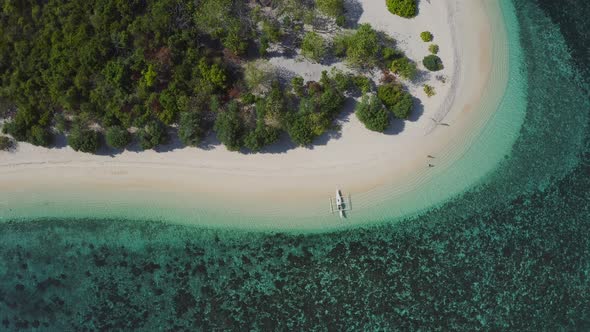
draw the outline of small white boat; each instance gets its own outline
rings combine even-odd
[[[338,212],[339,212],[340,218],[344,218],[345,217],[344,213],[345,209],[344,203],[341,192],[340,190],[336,190],[336,204]]]
[[[336,194],[334,198],[330,198],[330,207],[331,213],[333,213],[338,212],[341,219],[342,218],[346,218],[346,216],[345,211],[349,211],[352,209],[352,205],[351,200],[349,195],[349,197],[348,202],[347,202],[339,189],[336,189]]]

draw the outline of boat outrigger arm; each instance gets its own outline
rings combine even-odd
[[[341,218],[345,218],[346,216],[345,212],[348,211],[352,210],[352,205],[350,196],[348,196],[348,202],[346,202],[340,190],[338,189],[337,188],[335,198],[330,198],[330,205],[331,213],[335,213],[338,212],[340,217]]]

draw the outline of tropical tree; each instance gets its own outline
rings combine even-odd
[[[408,92],[404,90],[402,85],[395,83],[388,83],[378,87],[377,94],[378,97],[387,108],[389,110],[398,118],[403,119],[407,119],[411,112],[413,106],[413,102],[412,97]]]
[[[423,59],[423,63],[426,68],[431,71],[438,71],[444,69],[444,66],[442,60],[437,56],[433,54],[427,56]]]
[[[417,5],[416,0],[386,0],[386,4],[390,12],[396,15],[407,18],[411,18],[417,15]]]
[[[124,149],[131,141],[131,134],[124,128],[120,126],[111,126],[106,131],[105,137],[107,145],[113,148],[118,149]]]
[[[304,56],[310,60],[317,62],[320,62],[326,53],[326,48],[324,40],[320,35],[314,32],[308,32],[304,37],[302,43],[301,51],[303,56]]]
[[[231,151],[238,151],[242,146],[243,125],[238,112],[238,104],[233,100],[228,106],[226,110],[220,112],[217,117],[214,127],[218,139]]]
[[[75,124],[69,134],[67,140],[68,144],[73,150],[88,153],[96,153],[100,145],[100,140],[99,133],[84,126],[84,124]]]
[[[158,146],[164,144],[168,143],[169,136],[166,128],[160,121],[156,120],[151,120],[143,127],[138,131],[138,135],[141,149],[146,150],[153,149]]]
[[[179,137],[182,143],[188,146],[197,146],[202,140],[205,133],[202,116],[199,112],[191,111],[181,113],[180,117],[179,126]]]
[[[390,116],[377,96],[373,95],[369,96],[365,95],[357,105],[355,111],[357,117],[365,126],[369,130],[380,132],[384,132],[389,127],[390,121]]]

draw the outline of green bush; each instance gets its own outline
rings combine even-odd
[[[435,91],[434,87],[433,87],[429,85],[424,85],[423,90],[424,88],[424,91],[427,96],[427,97],[431,97],[435,95],[436,95],[436,91]]]
[[[237,103],[231,101],[226,110],[219,113],[215,122],[214,129],[220,142],[224,144],[229,151],[238,151],[242,146],[242,140],[243,130],[242,121],[239,116]]]
[[[344,0],[317,0],[316,5],[320,12],[327,16],[337,19],[344,14]]]
[[[50,145],[52,140],[52,135],[49,128],[51,113],[47,111],[44,112],[40,115],[31,109],[29,108],[20,108],[12,121],[5,123],[2,130],[4,134],[8,134],[18,141],[25,141],[37,146],[42,146],[46,147]]]
[[[36,125],[32,127],[31,126],[30,133],[28,140],[31,144],[38,146],[48,147],[51,143],[52,136],[48,128]]]
[[[107,145],[113,148],[118,149],[124,149],[131,141],[131,134],[124,128],[120,126],[111,126],[106,131],[105,137]]]
[[[359,75],[352,78],[353,82],[355,86],[361,93],[365,94],[372,90],[372,81],[368,77],[360,75]]]
[[[390,12],[396,15],[407,18],[411,18],[417,15],[417,5],[416,0],[386,0],[387,7]]]
[[[389,127],[390,121],[390,116],[386,109],[384,108],[382,103],[377,96],[370,96],[365,95],[357,105],[355,111],[357,117],[365,126],[369,130],[380,132],[384,132]]]
[[[337,90],[335,87],[331,86],[328,87],[324,86],[324,90],[320,96],[318,106],[321,112],[328,114],[331,118],[336,116],[341,111],[343,106],[345,102],[345,98],[342,92]]]
[[[299,146],[307,146],[312,143],[315,136],[313,129],[313,123],[309,115],[302,115],[295,118],[290,124],[288,128],[288,132],[293,142]]]
[[[254,152],[260,151],[263,147],[271,144],[277,141],[279,137],[279,130],[273,127],[265,126],[263,122],[260,122],[254,130],[248,133],[244,139],[244,146]]]
[[[372,28],[370,24],[360,24],[356,32],[350,36],[347,42],[347,48],[346,52],[347,60],[351,65],[358,67],[369,67],[375,65],[381,49],[378,33]]]
[[[403,89],[402,85],[394,83],[389,83],[378,87],[377,95],[378,97],[386,107],[389,110],[398,118],[403,119],[407,119],[411,112],[413,106],[413,102],[412,97],[408,92]]]
[[[335,22],[338,26],[343,27],[346,23],[346,16],[344,15],[340,15],[336,18]]]
[[[432,41],[434,37],[431,32],[427,31],[425,31],[420,34],[420,38],[425,42],[430,42]]]
[[[14,147],[14,143],[13,140],[8,137],[4,136],[0,136],[0,151],[9,151]]]
[[[404,55],[401,51],[391,47],[387,47],[382,50],[382,58],[385,63],[389,63],[394,60],[399,58],[404,57]]]
[[[300,76],[295,76],[297,77],[292,78],[291,82],[291,86],[295,95],[299,96],[299,97],[303,96],[304,90],[304,82],[305,84],[304,78]]]
[[[200,113],[192,111],[194,112],[185,112],[181,113],[180,117],[179,126],[179,137],[182,143],[188,146],[197,146],[201,142],[205,132],[203,128],[203,122]]]
[[[262,37],[264,37],[271,42],[275,43],[280,41],[281,35],[280,27],[278,23],[274,21],[271,21],[266,19],[262,21]]]
[[[343,33],[343,34],[336,35],[332,41],[332,51],[335,56],[341,58],[346,56],[346,52],[351,38],[351,35],[347,33]]]
[[[250,105],[255,103],[257,99],[255,95],[251,93],[245,93],[245,94],[241,96],[241,101],[246,105]]]
[[[431,71],[438,71],[444,69],[444,66],[441,59],[438,56],[434,55],[428,55],[423,59],[423,63],[426,68]]]
[[[414,79],[417,73],[417,68],[415,63],[406,57],[404,57],[393,60],[391,66],[391,71],[405,79],[412,80]]]
[[[153,120],[148,122],[145,126],[138,131],[138,135],[140,146],[143,150],[153,149],[158,146],[167,143],[169,138],[167,130],[165,126],[161,122],[156,120]]]
[[[351,74],[350,73],[346,73],[340,70],[335,69],[337,68],[332,68],[331,72],[330,74],[337,90],[343,93],[350,91],[353,86],[353,78]]]
[[[433,54],[438,54],[439,50],[439,46],[436,44],[431,44],[428,49],[429,49],[429,52]]]
[[[308,32],[304,37],[302,43],[301,51],[303,56],[310,60],[318,62],[322,60],[326,53],[326,46],[323,38],[318,34],[314,32]]]
[[[95,131],[88,128],[81,124],[78,124],[73,127],[68,136],[67,139],[68,144],[73,150],[88,153],[96,153],[100,145],[100,138],[99,133]]]

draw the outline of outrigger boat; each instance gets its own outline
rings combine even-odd
[[[333,213],[338,212],[341,219],[342,218],[346,218],[346,214],[345,213],[346,211],[350,211],[352,209],[352,205],[351,200],[349,195],[349,197],[348,204],[345,200],[340,190],[338,189],[337,188],[335,198],[330,198],[330,203],[331,213]],[[335,202],[335,207],[334,205]]]

